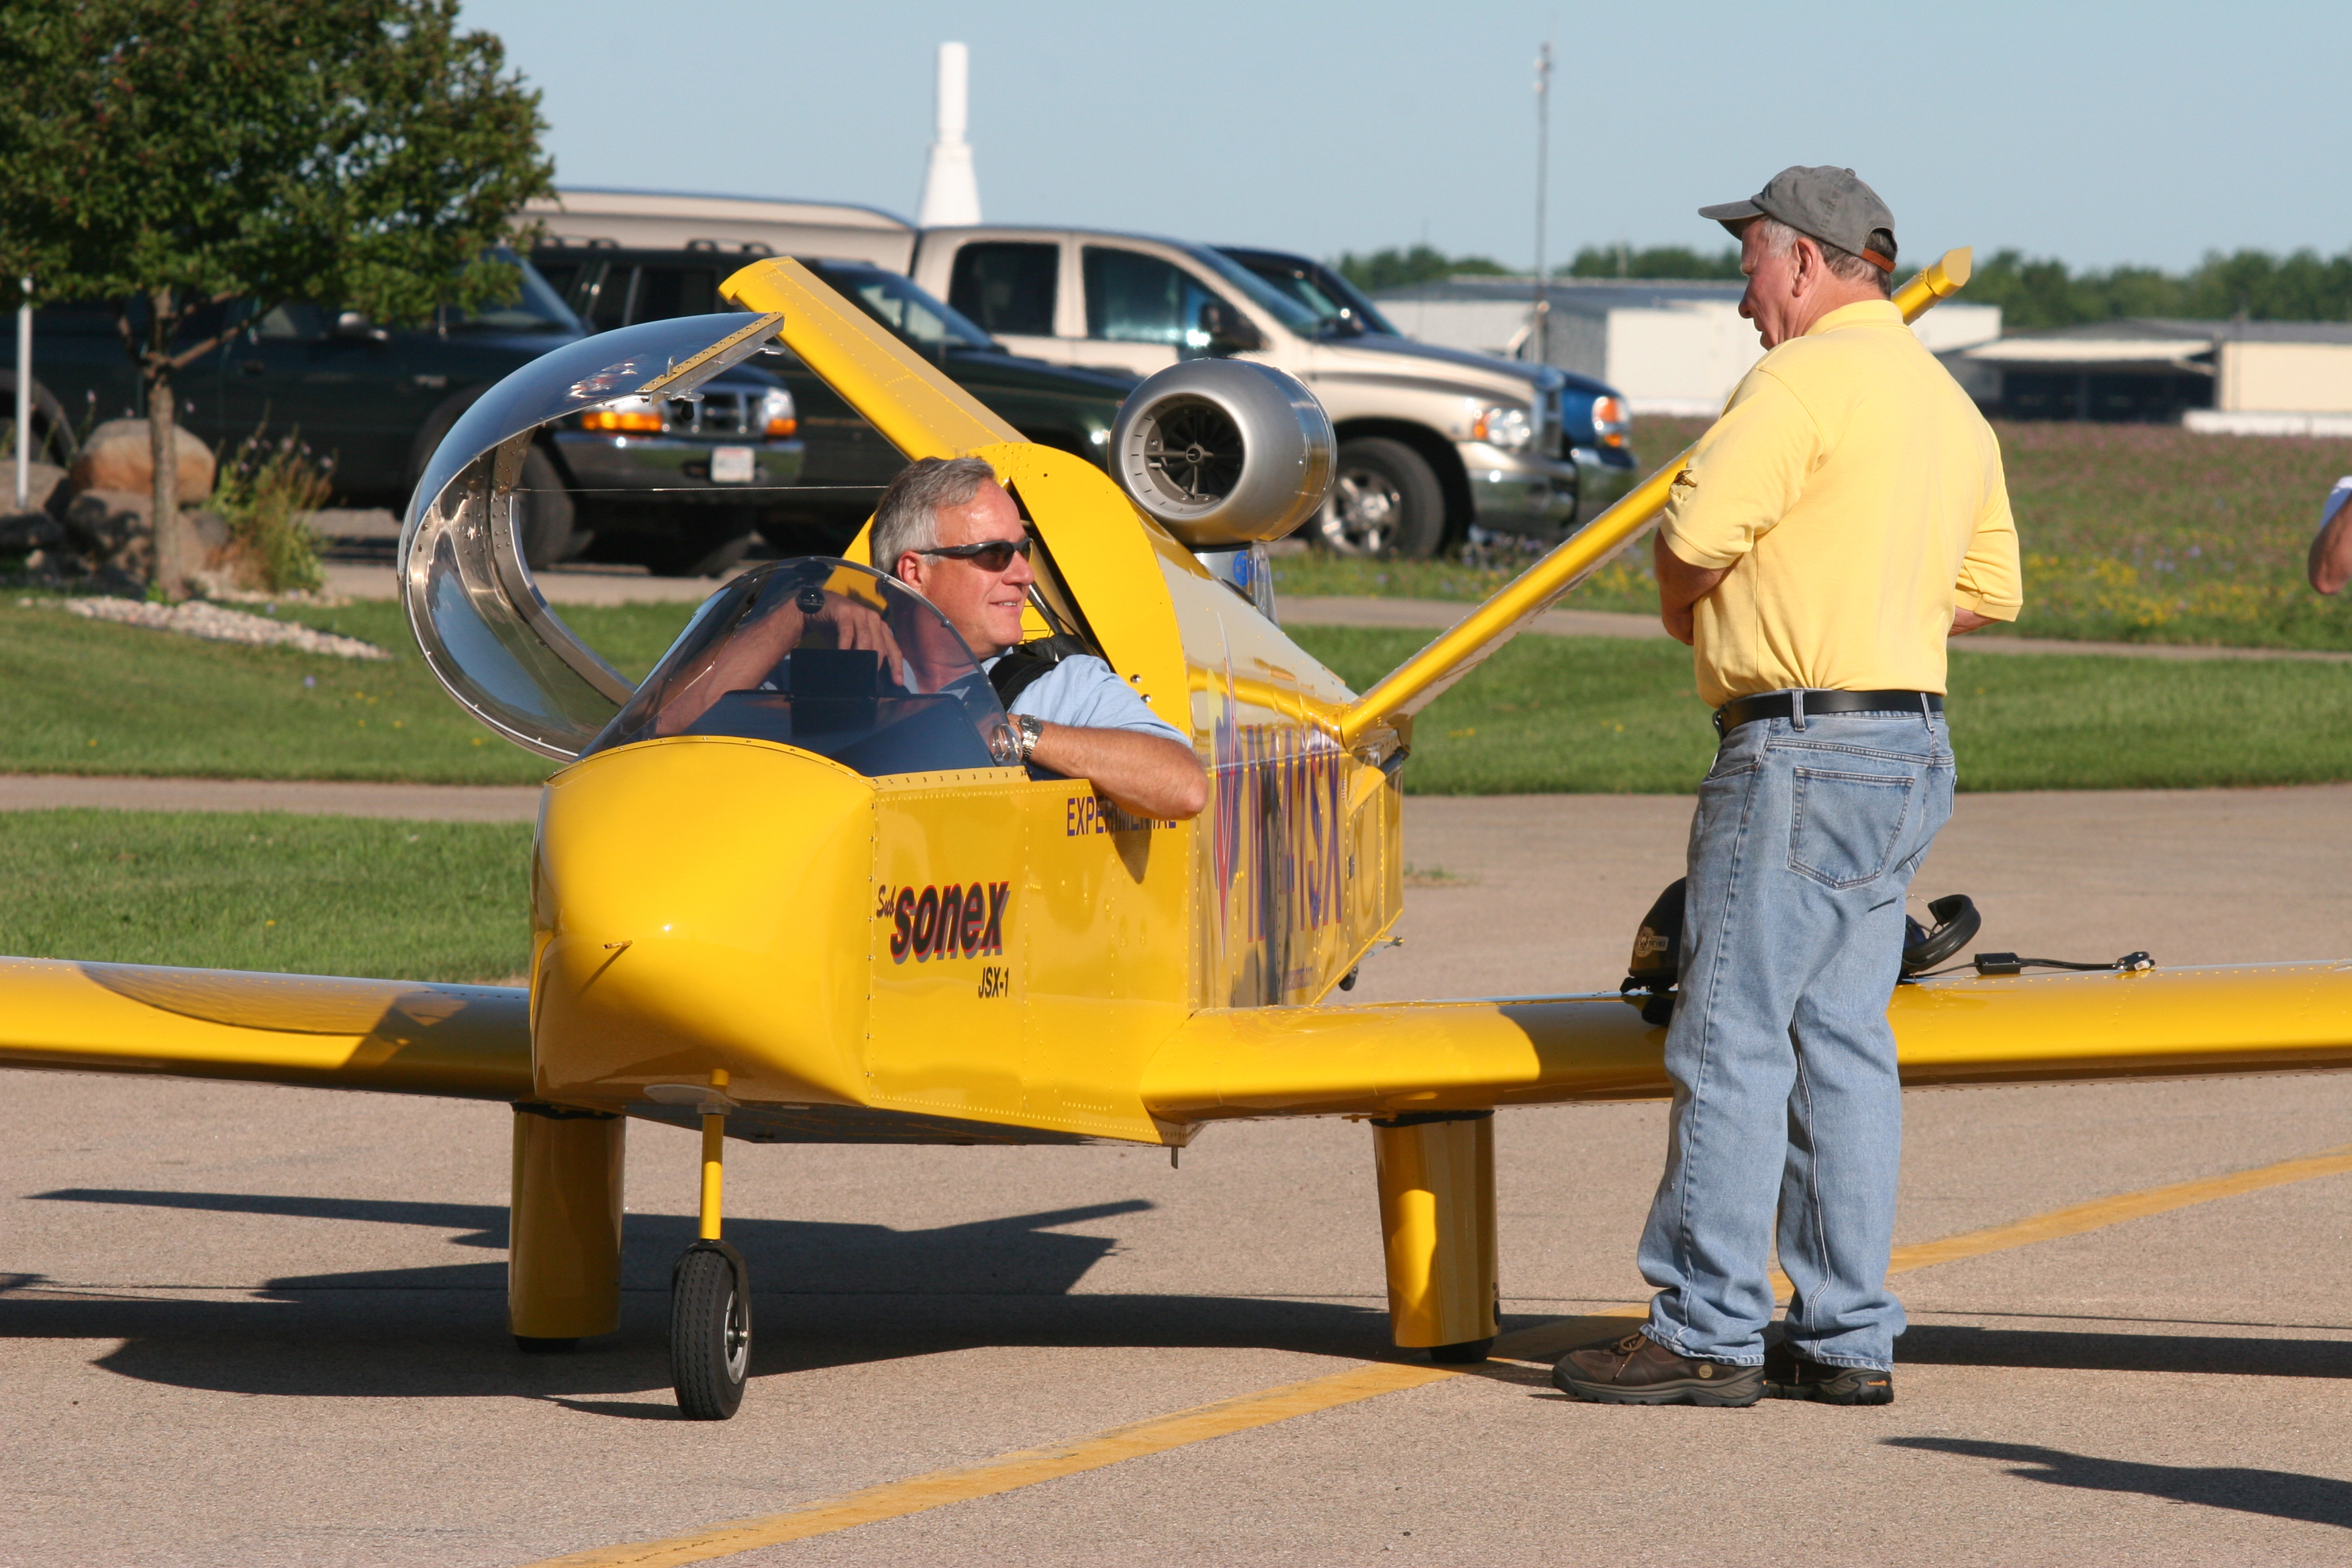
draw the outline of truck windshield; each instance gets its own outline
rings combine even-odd
[[[520,290],[512,300],[500,304],[486,304],[471,311],[448,310],[446,326],[453,331],[580,334],[584,329],[562,299],[529,261],[503,248],[494,258],[520,268]]]
[[[1297,335],[1310,340],[1321,336],[1321,324],[1315,312],[1289,295],[1278,289],[1222,253],[1205,246],[1185,246],[1186,254],[1211,269]]]
[[[905,585],[862,565],[827,557],[801,557],[768,563],[740,576],[707,602],[634,696],[582,756],[638,742],[680,736],[719,736],[768,741],[814,752],[867,776],[1013,766],[1020,752],[996,693],[964,641],[935,607]]]
[[[991,350],[998,347],[988,333],[964,315],[932,296],[908,279],[876,267],[850,265],[835,262],[814,262],[811,267],[825,282],[913,346],[929,353],[955,348]]]

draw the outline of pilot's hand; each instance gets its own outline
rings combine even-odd
[[[824,608],[810,618],[834,630],[836,648],[873,650],[884,656],[894,677],[903,677],[904,656],[883,614],[858,601],[828,592]]]

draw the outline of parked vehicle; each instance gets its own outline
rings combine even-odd
[[[1627,491],[1637,479],[1627,400],[1616,390],[1595,379],[1562,370],[1559,394],[1561,428],[1570,457],[1579,468],[1578,523],[1589,521]],[[1222,252],[1316,312],[1327,333],[1335,338],[1377,336],[1398,340],[1405,337],[1367,296],[1338,272],[1306,257],[1261,249],[1221,246]],[[1532,386],[1538,366],[1512,359],[1490,358],[1489,363],[1528,374]]]
[[[1336,328],[1307,305],[1218,250],[1201,245],[1122,234],[990,226],[925,231],[918,239],[911,275],[1015,352],[1066,364],[1150,373],[1184,358],[1237,356],[1256,359],[1297,376],[1314,391],[1331,416],[1341,444],[1333,498],[1307,529],[1326,547],[1348,554],[1426,556],[1476,530],[1540,538],[1564,537],[1579,519],[1579,473],[1560,407],[1567,378],[1557,370],[1430,347],[1401,338]]]
[[[969,320],[900,274],[866,261],[806,258],[803,264],[1036,443],[1103,462],[1108,433],[1121,402],[1139,378],[1130,373],[1079,369],[1014,356]],[[789,552],[837,552],[864,523],[881,489],[906,463],[869,424],[787,351],[775,348],[761,357],[761,365],[782,378],[795,400],[807,457],[798,482],[806,495],[773,497],[763,529],[776,547]],[[705,242],[678,248],[634,248],[606,244],[549,244],[533,253],[541,272],[585,321],[597,331],[673,316],[730,309],[717,291],[724,278],[768,250],[755,242],[726,247]]]
[[[305,444],[327,459],[341,505],[403,509],[433,449],[472,401],[522,363],[585,334],[582,323],[529,264],[517,259],[523,275],[516,300],[469,313],[446,310],[423,328],[384,330],[357,312],[306,302],[284,303],[257,316],[247,300],[229,301],[202,314],[183,331],[191,347],[226,329],[229,336],[175,377],[184,426],[218,450],[259,431],[274,437],[299,430]],[[523,468],[525,553],[541,568],[586,549],[671,575],[718,572],[740,557],[761,517],[746,487],[794,482],[803,458],[790,392],[773,374],[740,366],[705,386],[700,401],[572,416],[534,447]],[[114,303],[52,304],[35,313],[36,404],[67,429],[53,449],[100,419],[140,415],[138,374],[122,349]]]

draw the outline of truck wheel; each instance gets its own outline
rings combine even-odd
[[[516,517],[526,563],[534,571],[551,568],[574,552],[574,505],[553,462],[545,452],[535,447],[526,456],[517,485]]]
[[[1405,443],[1383,437],[1363,437],[1340,443],[1332,493],[1307,529],[1311,540],[1336,554],[1367,558],[1424,558],[1435,552],[1443,538],[1445,521],[1442,489],[1428,462]]]
[[[718,576],[726,574],[745,556],[756,534],[756,518],[735,509],[677,509],[667,516],[659,531],[644,535],[620,547],[624,552],[635,554],[654,574],[671,577]]]

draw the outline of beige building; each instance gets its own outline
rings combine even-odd
[[[1625,396],[1634,415],[1713,416],[1762,353],[1754,327],[1738,314],[1744,285],[1738,282],[1557,279],[1546,290],[1549,325],[1541,353],[1535,348],[1533,279],[1465,277],[1385,291],[1375,297],[1382,311],[1404,334],[1433,344],[1519,358],[1538,358],[1559,368],[1601,381]],[[1943,354],[2000,337],[2000,308],[1951,300],[1927,313],[1913,328],[1930,350]]]
[[[2194,430],[2250,435],[2352,435],[2352,322],[2225,321],[2129,318],[2019,334],[1969,349],[1958,358],[1980,374],[1973,390],[2011,417],[2139,421],[2179,421]]]

